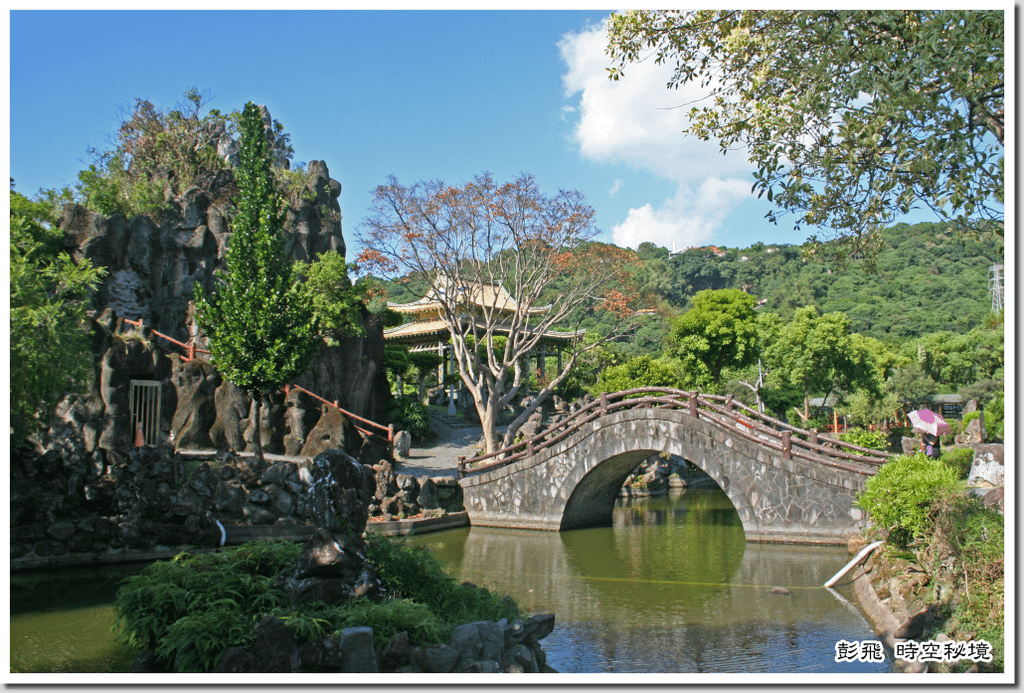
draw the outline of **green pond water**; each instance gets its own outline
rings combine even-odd
[[[863,673],[892,671],[889,663],[834,663],[835,641],[873,639],[870,627],[854,606],[848,585],[833,593],[820,586],[849,560],[846,549],[746,543],[739,519],[725,495],[718,488],[653,499],[619,501],[612,526],[559,533],[478,528],[462,528],[407,539],[435,551],[457,577],[513,596],[524,611],[556,614],[556,629],[543,643],[551,667],[566,673],[623,672],[696,673],[700,672]],[[11,672],[128,672],[136,652],[115,643],[113,600],[119,580],[144,566],[125,567],[14,574],[11,583]],[[784,587],[790,594],[772,594],[771,587]]]

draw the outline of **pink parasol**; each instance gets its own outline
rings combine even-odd
[[[908,413],[908,418],[914,428],[936,436],[951,431],[950,427],[943,417],[927,409],[912,411]]]

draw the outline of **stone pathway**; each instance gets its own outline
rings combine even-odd
[[[465,422],[460,419],[451,419],[445,415],[438,415],[432,412],[432,430],[436,436],[432,441],[415,445],[410,449],[410,458],[398,460],[399,464],[396,473],[417,476],[448,476],[457,477],[458,459],[461,455],[467,458],[476,456],[483,429],[478,425]]]

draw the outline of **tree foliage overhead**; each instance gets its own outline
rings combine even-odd
[[[1003,11],[861,10],[754,11],[703,10],[699,11],[635,11],[611,15],[607,52],[618,65],[609,69],[611,79],[621,79],[628,64],[649,58],[676,66],[668,88],[697,83],[709,93],[705,100],[692,108],[689,134],[719,143],[723,151],[744,147],[757,167],[753,189],[773,202],[781,213],[796,213],[796,224],[834,228],[855,250],[870,246],[870,232],[915,207],[931,208],[940,219],[959,228],[976,228],[981,220],[1002,220],[1004,109],[1004,15]]]
[[[525,174],[508,183],[497,184],[489,174],[482,174],[458,188],[436,180],[404,187],[393,177],[376,189],[372,211],[360,229],[360,242],[366,250],[359,257],[360,266],[388,275],[412,276],[438,302],[450,335],[459,372],[476,405],[489,451],[498,449],[496,414],[516,399],[529,377],[523,358],[538,347],[546,330],[575,328],[566,321],[579,320],[589,307],[605,312],[615,323],[602,340],[610,339],[633,317],[635,297],[622,290],[626,267],[633,255],[628,251],[591,242],[597,232],[592,223],[594,211],[577,191],[560,191],[551,197],[542,193],[533,177]],[[560,373],[546,383],[537,397],[508,428],[503,441],[510,443],[531,412],[565,379],[580,352],[601,342],[576,342]],[[473,307],[470,294],[499,296],[498,286],[513,299],[487,299],[482,306]]]
[[[240,162],[235,173],[238,186],[237,213],[231,222],[232,234],[226,254],[226,265],[216,293],[206,297],[198,284],[196,288],[197,319],[208,335],[212,361],[225,378],[251,394],[256,403],[256,421],[258,421],[262,397],[278,389],[303,373],[320,345],[316,315],[309,293],[299,280],[298,267],[285,255],[282,233],[285,217],[285,205],[273,175],[268,143],[258,107],[250,101],[243,111],[241,123]],[[254,435],[255,450],[261,455],[260,436]]]

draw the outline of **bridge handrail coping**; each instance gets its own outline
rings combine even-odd
[[[771,430],[789,430],[793,433],[804,436],[809,439],[816,434],[816,432],[800,428],[758,411],[741,402],[734,400],[730,396],[716,395],[701,395],[704,399],[731,402],[731,406],[740,408],[748,415],[762,420],[779,428]],[[829,438],[829,443],[831,447],[816,445],[807,441],[808,447],[826,452],[833,455],[839,453],[833,447],[845,448],[854,451],[866,453],[873,458],[886,458],[877,461],[877,464],[881,464],[894,453],[860,446],[834,438]],[[859,460],[864,460],[864,456],[856,455],[847,458]]]
[[[735,422],[776,439],[766,440],[741,430],[736,430],[740,437],[784,453],[795,453],[804,458],[849,471],[868,474],[872,471],[852,467],[830,459],[836,457],[870,466],[880,466],[892,453],[866,448],[831,438],[828,447],[810,441],[816,438],[815,432],[799,428],[755,410],[730,396],[701,394],[672,388],[645,387],[627,390],[612,394],[604,393],[565,418],[531,437],[491,453],[470,458],[460,458],[458,468],[460,478],[505,466],[558,443],[584,426],[610,411],[627,408],[692,408],[691,402],[707,413],[712,412],[726,419],[715,423]],[[740,420],[734,407],[753,421],[749,424]],[[791,434],[788,447],[782,439],[787,430]],[[489,459],[494,461],[470,469],[468,465],[477,464]],[[867,453],[860,456],[837,448]],[[792,433],[808,438],[793,437]]]
[[[791,449],[800,447],[827,457],[836,457],[874,466],[881,466],[891,454],[886,452],[865,448],[834,439],[829,439],[830,446],[818,444],[798,438],[790,437]],[[810,436],[811,432],[791,426],[771,417],[763,416],[762,418],[776,422],[784,428],[776,429],[755,422],[751,424],[741,423],[751,428],[767,434],[777,435],[784,431],[806,435]],[[727,408],[717,406],[709,403],[705,405],[705,410],[714,411],[730,419],[738,421]],[[863,451],[870,454],[860,455],[837,449],[839,447]],[[743,431],[738,432],[744,437],[751,440],[751,436],[743,436]],[[769,442],[757,440],[765,445]],[[754,410],[747,408],[751,412],[757,414]],[[781,446],[777,450],[784,450]]]

